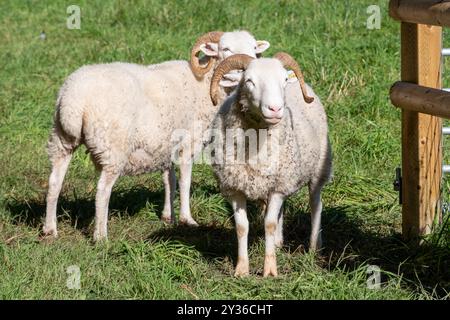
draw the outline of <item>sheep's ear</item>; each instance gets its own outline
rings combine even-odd
[[[258,40],[256,41],[257,45],[256,50],[256,54],[259,54],[265,51],[266,50],[270,47],[270,43],[268,41],[262,40]]]
[[[232,72],[225,74],[219,84],[222,87],[226,87],[228,88],[237,86],[241,80],[243,73],[241,72]]]
[[[207,42],[209,43],[205,43],[200,46],[200,50],[207,56],[218,56],[218,45],[217,43]]]

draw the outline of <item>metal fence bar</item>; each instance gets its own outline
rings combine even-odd
[[[441,51],[442,56],[447,57],[445,56],[450,56],[450,48],[442,48],[442,53]],[[442,131],[443,135],[450,135],[450,127],[443,127]],[[445,92],[450,92],[450,88],[443,88],[442,90],[447,91]],[[446,165],[444,165],[443,168],[443,173],[447,173],[446,169]]]
[[[450,48],[443,48],[441,53],[443,57],[450,56]],[[443,165],[442,170],[443,173],[445,174],[450,173],[450,165]],[[443,127],[442,130],[443,135],[450,135],[450,127]],[[449,92],[450,92],[450,88],[445,88],[442,90]]]

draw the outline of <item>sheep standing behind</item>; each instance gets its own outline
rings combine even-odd
[[[279,53],[272,59],[256,59],[243,55],[237,55],[226,59],[216,68],[211,84],[211,98],[216,105],[218,97],[218,87],[237,87],[234,93],[224,101],[212,127],[213,141],[210,147],[214,150],[213,168],[223,194],[230,200],[234,213],[238,242],[238,260],[235,272],[236,276],[248,275],[249,265],[247,249],[248,235],[248,222],[246,210],[246,200],[262,201],[266,204],[265,225],[265,253],[264,276],[277,275],[275,247],[282,245],[283,203],[286,198],[299,190],[303,186],[308,185],[312,228],[309,248],[313,250],[320,248],[321,244],[320,230],[322,206],[321,189],[331,176],[331,150],[328,138],[327,121],[323,106],[318,98],[309,87],[305,85],[300,69],[294,59],[285,53]],[[244,70],[239,80],[230,80],[226,73],[236,69]],[[298,78],[290,80],[284,67],[292,69]]]
[[[125,63],[117,63],[93,65],[82,67],[69,76],[61,88],[57,99],[53,130],[50,136],[47,149],[52,166],[47,197],[46,215],[43,232],[57,236],[57,221],[56,214],[57,202],[66,171],[74,151],[81,143],[86,146],[96,167],[101,171],[98,183],[95,203],[96,209],[94,240],[107,238],[108,205],[112,187],[120,175],[133,175],[155,171],[163,171],[166,192],[165,207],[161,218],[174,221],[174,215],[172,202],[175,188],[175,176],[171,159],[173,147],[181,141],[173,141],[172,131],[182,129],[188,133],[199,129],[194,126],[204,125],[206,129],[211,123],[216,111],[209,98],[209,89],[212,73],[216,63],[235,53],[245,53],[254,57],[270,46],[266,41],[257,41],[246,31],[228,33],[212,32],[200,37],[192,49],[190,65],[187,61],[171,61],[155,65],[147,66]],[[193,152],[200,149],[203,140],[200,136],[197,140],[193,140],[189,152],[181,152],[184,158],[180,160],[180,222],[196,225],[189,208],[189,193]],[[201,50],[210,58],[205,68],[200,64],[197,55]]]

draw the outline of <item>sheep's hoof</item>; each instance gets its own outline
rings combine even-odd
[[[167,224],[173,224],[174,222],[174,220],[172,220],[171,216],[163,216],[165,215],[161,216],[161,221]]]
[[[57,238],[58,234],[57,235],[57,230],[56,226],[50,226],[44,225],[42,231],[43,237],[52,237]]]
[[[199,226],[199,225],[194,219],[190,218],[180,218],[179,222],[181,225],[185,225],[195,227]]]
[[[94,232],[94,234],[93,239],[94,243],[99,243],[106,242],[107,240],[107,235],[99,232]]]
[[[275,246],[278,248],[282,248],[283,246],[283,239],[278,239],[276,240],[275,241]]]
[[[316,253],[320,252],[322,247],[322,243],[321,239],[316,240],[318,241],[310,241],[309,252]]]
[[[309,249],[309,253],[311,253],[315,255],[319,255],[321,251],[321,247],[311,247],[310,245]]]
[[[247,260],[238,260],[234,275],[236,277],[244,277],[249,275],[249,264]]]
[[[265,257],[264,268],[263,277],[273,276],[276,277],[278,276],[276,261],[276,259],[275,255],[266,255]]]

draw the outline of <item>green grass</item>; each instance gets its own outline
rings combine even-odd
[[[450,288],[450,214],[444,216],[445,224],[424,240],[424,246],[416,247],[401,240],[401,213],[397,195],[392,186],[395,168],[400,165],[400,111],[390,105],[388,94],[389,86],[399,78],[399,25],[387,16],[387,0],[333,1],[233,1],[78,1],[82,11],[81,30],[68,30],[65,26],[67,1],[21,1],[5,0],[0,3],[0,216],[0,299],[72,298],[89,299],[109,298],[146,299],[421,299],[449,298]],[[60,238],[56,241],[39,241],[39,235],[44,211],[49,164],[45,151],[45,145],[51,126],[56,94],[65,77],[84,64],[121,61],[149,64],[172,59],[187,59],[190,47],[198,35],[211,30],[249,29],[257,38],[271,41],[268,56],[280,50],[288,51],[300,62],[307,80],[323,100],[327,110],[334,155],[334,180],[324,191],[323,234],[325,248],[319,257],[305,252],[309,231],[309,214],[304,191],[290,198],[286,204],[285,245],[278,253],[279,279],[262,279],[264,242],[261,218],[256,207],[251,205],[250,250],[251,277],[236,280],[232,275],[236,257],[236,241],[230,207],[220,194],[209,167],[199,165],[194,168],[192,191],[193,216],[202,224],[198,229],[163,225],[158,219],[163,204],[163,189],[160,174],[121,178],[114,188],[110,206],[109,243],[101,245],[92,245],[95,187],[98,176],[83,148],[77,151],[65,181],[58,211]],[[381,5],[382,25],[380,30],[365,29],[367,5]],[[367,288],[367,265],[378,265],[382,271],[382,288],[375,291]],[[78,264],[81,271],[81,290],[71,290],[66,287],[67,267]],[[450,183],[446,181],[444,191],[447,200]],[[46,31],[46,40],[39,40],[40,31]],[[443,41],[450,47],[450,36]]]

